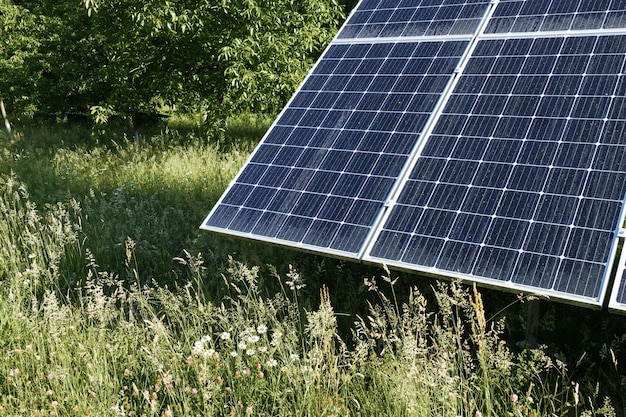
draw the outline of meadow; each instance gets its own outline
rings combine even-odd
[[[543,302],[539,346],[527,347],[514,343],[523,340],[527,298],[341,261],[199,231],[199,226],[271,122],[269,118],[247,115],[230,120],[219,140],[187,120],[173,120],[133,142],[123,130],[96,131],[84,125],[42,124],[17,127],[14,136],[0,135],[0,416],[88,415],[103,416],[409,416],[455,417],[626,416],[626,328],[623,316]]]

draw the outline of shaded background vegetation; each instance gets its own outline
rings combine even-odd
[[[0,95],[13,117],[45,117],[59,119],[89,117],[101,123],[113,118],[127,118],[137,125],[142,115],[183,110],[199,112],[207,122],[220,125],[228,114],[243,110],[275,114],[283,106],[312,64],[330,41],[349,10],[355,5],[353,0],[272,0],[188,1],[154,0],[138,2],[133,0],[0,0]]]

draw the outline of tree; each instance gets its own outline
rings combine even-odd
[[[27,113],[34,110],[31,98],[33,90],[29,72],[26,67],[26,63],[32,56],[36,55],[39,42],[36,19],[27,9],[13,4],[7,0],[0,0],[0,75],[0,100],[4,109],[5,101],[9,108],[16,112]],[[4,115],[7,110],[3,110],[3,117],[8,120]]]
[[[202,111],[210,121],[220,121],[233,111],[276,112],[285,104],[312,64],[332,38],[343,19],[345,3],[340,4],[335,0],[143,0],[24,0],[18,1],[0,0],[0,72],[11,75],[0,79],[0,94],[12,108],[31,113],[39,112],[62,115],[70,113],[91,114],[100,122],[114,116],[135,120],[138,114],[152,113],[166,105],[181,110]]]
[[[185,108],[200,108],[208,115],[220,118],[228,111],[245,110],[260,112],[275,112],[286,102],[323,48],[331,39],[343,18],[342,7],[334,0],[257,0],[189,1],[149,0],[141,3],[133,0],[86,0],[87,11],[96,21],[97,31],[105,38],[104,47],[108,62],[102,75],[115,90],[106,102],[100,103],[98,109],[123,114],[138,110],[144,111],[164,103]]]

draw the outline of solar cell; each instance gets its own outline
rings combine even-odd
[[[623,222],[626,183],[626,2],[622,0],[362,0],[203,224],[202,228],[448,277],[455,277],[511,290],[532,292],[581,304],[601,306],[608,288],[610,271],[617,248],[617,231]],[[626,311],[625,250],[609,306]]]

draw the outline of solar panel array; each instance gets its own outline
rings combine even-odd
[[[455,277],[502,288],[537,293],[572,302],[601,306],[607,292],[626,193],[626,62],[626,0],[522,1],[362,0],[206,220],[201,228],[442,276]],[[626,306],[624,280],[613,307]]]

